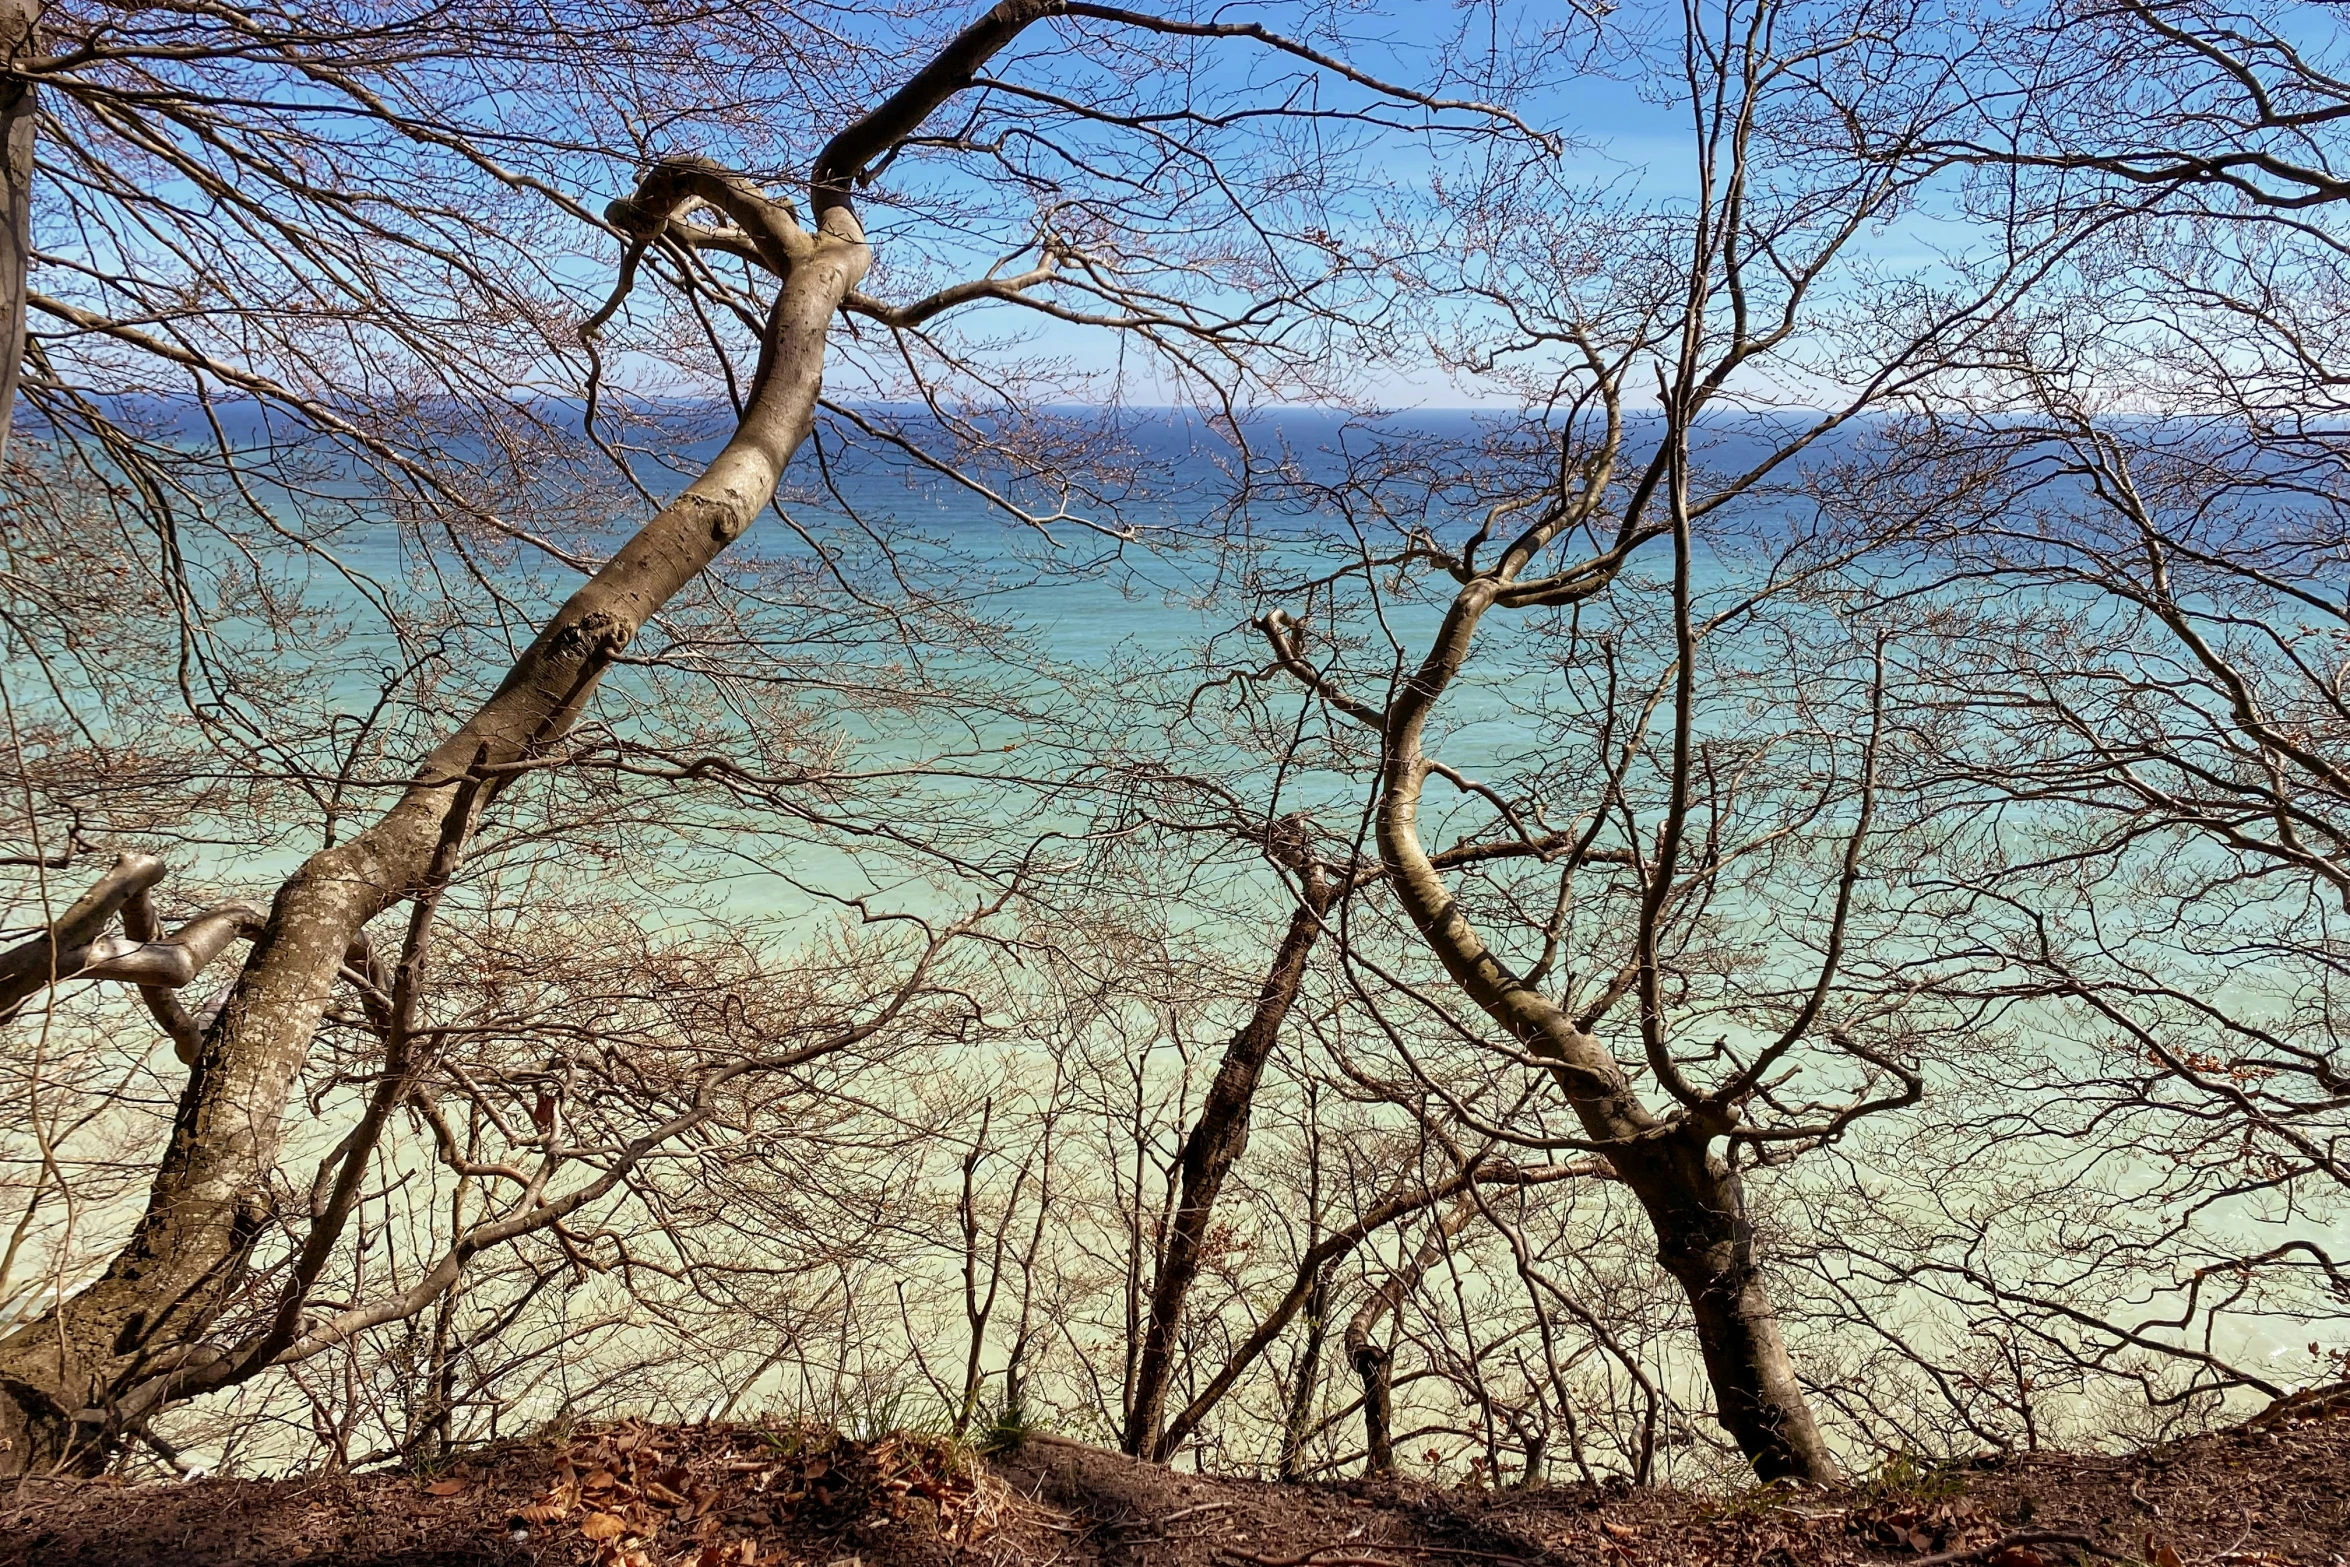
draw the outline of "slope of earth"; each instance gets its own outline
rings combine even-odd
[[[0,1567],[158,1563],[211,1567],[741,1567],[1767,1567],[1957,1567],[2062,1567],[2075,1562],[2153,1563],[2153,1567],[2350,1567],[2350,1400],[2119,1458],[2044,1455],[1895,1486],[1881,1482],[1833,1491],[1764,1490],[1730,1499],[1592,1486],[1489,1493],[1404,1484],[1282,1485],[1179,1474],[1078,1444],[1041,1437],[982,1468],[938,1441],[902,1436],[864,1444],[806,1428],[617,1426],[473,1453],[441,1474],[142,1484],[30,1481],[0,1495]]]

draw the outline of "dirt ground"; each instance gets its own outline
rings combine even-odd
[[[90,1563],[374,1567],[741,1567],[1783,1567],[1932,1567],[1961,1561],[1996,1567],[2056,1567],[2105,1561],[2168,1567],[2350,1567],[2350,1399],[2122,1458],[2043,1456],[1826,1492],[1765,1490],[1730,1499],[1580,1486],[1488,1493],[1403,1483],[1282,1485],[1182,1475],[1059,1439],[1035,1438],[982,1466],[932,1440],[903,1437],[860,1445],[820,1431],[622,1425],[476,1453],[442,1473],[144,1484],[32,1481],[0,1496],[0,1567]]]

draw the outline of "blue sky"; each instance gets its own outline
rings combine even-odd
[[[1540,72],[1511,103],[1538,129],[1567,139],[1557,167],[1565,183],[1609,187],[1621,197],[1668,203],[1697,188],[1690,112],[1683,84],[1671,74],[1671,47],[1681,25],[1680,8],[1639,0],[1606,17],[1604,32],[1557,0],[1522,6],[1403,3],[1345,13],[1346,58],[1379,77],[1425,84],[1442,75],[1437,43],[1464,28],[1510,39]],[[1367,190],[1358,197],[1354,218],[1368,228],[1379,214],[1423,200],[1439,176],[1462,183],[1461,146],[1395,132],[1364,149],[1357,171],[1385,191]],[[1114,334],[1040,320],[1028,312],[1001,308],[973,311],[962,324],[971,333],[1019,331],[1026,350],[1106,373],[1127,349]],[[1199,92],[1244,100],[1296,69],[1295,63],[1240,39],[1216,42],[1199,79]],[[1471,385],[1432,370],[1383,370],[1373,379],[1377,395],[1401,407],[1489,406],[1510,398],[1495,387]],[[1856,252],[1876,265],[1900,269],[1934,265],[1934,239],[1961,236],[1914,216],[1864,239]],[[1218,13],[1299,32],[1308,27],[1290,7],[1233,6]],[[886,264],[893,238],[885,211],[872,224]],[[835,386],[850,392],[857,371],[845,362],[835,372]],[[936,171],[937,189],[951,191],[968,173]],[[1131,401],[1153,402],[1146,377],[1134,384]],[[1031,59],[1040,74],[1067,69],[1061,61]],[[1483,96],[1476,83],[1445,87],[1457,96]],[[1013,64],[1002,73],[1013,80],[1037,79]],[[980,249],[964,257],[974,271],[985,267]]]

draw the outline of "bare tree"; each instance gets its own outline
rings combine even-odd
[[[1947,1351],[1966,1386],[2004,1389],[1978,1414],[1943,1370],[1928,1378],[1986,1441],[2037,1446],[2063,1418],[2058,1390],[2119,1382],[2154,1422],[2208,1420],[2243,1393],[2273,1399],[2341,1375],[2336,1355],[2281,1324],[2339,1311],[2346,1279],[2327,1226],[2340,1201],[2345,1074],[2338,1012],[2344,534],[2339,433],[2345,98],[2334,7],[2127,4],[2051,8],[1999,38],[1996,69],[1942,129],[1933,156],[1955,156],[1989,198],[2072,225],[2087,237],[2013,314],[1963,387],[1889,428],[1883,462],[1853,493],[1941,495],[1940,511],[1888,591],[1932,630],[1904,704],[1933,718],[1952,766],[1941,807],[1967,836],[1925,897],[1968,954],[1945,974],[1999,1048],[1956,1070],[1926,1139],[1954,1161],[1997,1140],[2015,1200],[1958,1202],[1923,1232],[1889,1223],[1882,1278],[1928,1290],[1974,1327],[1975,1345]],[[1932,1328],[1885,1327],[1889,1352],[1919,1371],[1936,1364]],[[2042,107],[2018,116],[2014,88]]]
[[[1165,1458],[1160,1442],[1166,1390],[1173,1371],[1176,1334],[1226,1177],[1247,1146],[1250,1115],[1259,1079],[1306,978],[1308,964],[1336,891],[1297,823],[1270,823],[1267,850],[1297,877],[1297,902],[1247,1020],[1229,1042],[1182,1148],[1171,1222],[1153,1280],[1147,1323],[1122,1440],[1123,1449],[1139,1456]]]
[[[1839,162],[1810,113],[1814,80],[1874,79],[1835,20],[1760,5],[1687,20],[1682,55],[1694,130],[1695,201],[1628,219],[1603,259],[1566,236],[1605,208],[1542,221],[1568,200],[1499,186],[1462,201],[1461,288],[1498,306],[1507,324],[1451,350],[1465,366],[1515,372],[1547,415],[1448,462],[1425,445],[1363,468],[1356,498],[1332,500],[1357,521],[1359,564],[1333,573],[1357,595],[1317,620],[1277,609],[1260,623],[1275,664],[1376,740],[1371,814],[1387,891],[1509,1059],[1544,1070],[1654,1226],[1659,1260],[1686,1292],[1720,1419],[1761,1475],[1829,1478],[1838,1467],[1805,1399],[1766,1285],[1745,1172],[1840,1137],[1861,1117],[1914,1103],[1923,1078],[1868,1029],[1899,1017],[1901,1002],[1848,984],[1853,920],[1869,876],[1882,706],[1871,696],[1838,718],[1790,710],[1800,740],[1735,741],[1705,702],[1710,647],[1750,632],[1765,604],[1789,601],[1910,519],[1896,512],[1845,536],[1735,532],[1785,499],[1807,451],[1977,340],[2032,267],[2029,235],[2002,265],[1887,314],[1875,340],[1846,339],[1834,365],[1804,357],[1812,311],[1826,312],[1859,232],[1917,194],[1872,148],[1919,123],[1857,113],[1842,122],[1858,140]],[[1592,729],[1577,760],[1524,768],[1510,784],[1483,781],[1435,752],[1429,731],[1463,695],[1483,627],[1495,611],[1536,618],[1513,682],[1534,682],[1551,659],[1584,681]],[[1730,973],[1702,955],[1718,927],[1717,900],[1745,856],[1792,833],[1813,847],[1817,927],[1798,942],[1812,972],[1783,978],[1719,1041],[1688,1040],[1674,1013],[1698,1005],[1697,973]],[[1423,837],[1424,790],[1441,779],[1509,836],[1556,884],[1550,898],[1505,883],[1482,897],[1449,880]],[[1732,419],[1772,362],[1791,360],[1840,388],[1830,413]],[[1670,550],[1671,570],[1649,601],[1671,644],[1636,674],[1627,654],[1643,631],[1629,563],[1648,545]],[[1381,610],[1388,573],[1409,594],[1422,571],[1446,588],[1422,637],[1399,637]],[[1762,756],[1785,744],[1822,747],[1802,808],[1767,783]],[[1778,1087],[1808,1062],[1855,1073],[1847,1094],[1787,1104]],[[1436,1003],[1406,979],[1366,966],[1362,986],[1416,1008]],[[1851,664],[1800,676],[1806,691],[1854,690]],[[1652,380],[1662,407],[1650,418],[1627,405]],[[1466,1092],[1422,1068],[1415,1074],[1438,1094]],[[1872,661],[1865,639],[1842,656]]]
[[[858,291],[874,259],[854,196],[859,183],[917,139],[935,112],[973,87],[1019,102],[1019,94],[982,73],[1033,25],[1048,20],[1191,43],[1229,36],[1335,78],[1378,102],[1493,124],[1497,112],[1392,87],[1257,24],[1199,23],[1086,5],[1007,0],[949,37],[920,69],[858,111],[814,153],[801,206],[700,155],[658,157],[606,220],[626,244],[618,287],[583,330],[589,342],[624,304],[640,271],[657,266],[752,330],[758,352],[723,448],[539,625],[489,697],[431,747],[404,792],[369,826],[311,855],[279,889],[243,969],[196,1048],[173,1141],[161,1157],[143,1219],[105,1272],[1,1341],[14,1466],[87,1465],[169,1403],[237,1383],[369,1324],[425,1311],[476,1253],[608,1189],[635,1156],[705,1119],[721,1072],[692,1101],[579,1192],[544,1197],[544,1177],[526,1178],[520,1207],[471,1228],[439,1269],[392,1297],[313,1320],[308,1297],[352,1209],[365,1161],[420,1070],[415,1019],[435,905],[461,864],[479,818],[523,778],[574,758],[565,741],[642,630],[763,512],[817,419],[827,346],[845,310],[917,336],[934,316],[967,301],[1018,301],[1085,253],[1048,233],[1032,241],[1040,263],[1023,274],[960,283],[904,305],[885,305]],[[340,985],[381,1009],[382,1064],[356,1129],[318,1177],[310,1221],[262,1329],[223,1342],[215,1336],[271,1217],[256,1199],[282,1158],[286,1100]],[[211,356],[197,356],[200,374],[291,408],[344,437],[332,408]],[[172,363],[188,364],[194,351],[70,304],[34,302],[62,321]],[[926,991],[935,938],[875,1015],[787,1058],[865,1038]],[[301,73],[333,75],[308,57],[309,33],[219,44],[224,56],[254,50]],[[1244,335],[1143,308],[1100,324],[1241,342]],[[72,76],[70,53],[43,80],[42,92],[110,114],[106,84]],[[405,940],[372,964],[361,940],[370,921],[402,905],[414,910]],[[414,22],[407,35],[425,56],[460,45]],[[372,113],[430,147],[446,141],[378,106]],[[97,44],[95,58],[108,68],[136,67],[143,55]],[[239,221],[274,222],[214,183]],[[1120,114],[1077,109],[1072,124],[1120,127]],[[713,258],[744,272],[741,286],[712,277]],[[335,83],[352,103],[369,104],[367,89],[347,79]],[[1112,299],[1137,298],[1079,266]],[[186,20],[206,31],[235,27],[209,15]],[[451,149],[460,159],[489,156],[471,140]],[[116,131],[141,146],[138,121]]]
[[[1434,1457],[1480,1478],[1828,1477],[1873,1446],[1952,1454],[2166,1430],[2342,1372],[2298,1334],[2342,1302],[2344,789],[2340,73],[2303,13],[2141,0],[2033,9],[1986,39],[1968,9],[1743,0],[1649,35],[1586,16],[1528,50],[1383,43],[1346,12],[1150,13],[1058,0],[901,11],[580,4],[552,43],[537,10],[350,2],[323,11],[63,2],[10,23],[0,275],[29,324],[0,534],[0,670],[11,927],[0,940],[0,1467],[407,1462],[564,1415],[800,1413],[864,1431],[931,1417],[966,1435],[1046,1424],[1157,1459],[1299,1477]],[[1672,89],[1690,156],[1585,185],[1536,110],[1605,72]],[[1035,588],[1179,602],[1198,645],[1056,650],[1021,618]],[[1378,397],[1439,376],[1512,405],[1470,418],[1383,414]]]
[[[2240,5],[2193,0],[2060,0],[2001,17],[1989,54],[1964,71],[1978,114],[1961,114],[1945,125],[1936,152],[1975,166],[2048,178],[2041,190],[2069,185],[2075,200],[2133,206],[2143,201],[2280,215],[2317,208],[2350,197],[2340,159],[2339,129],[2350,116],[2350,85],[2329,34],[2338,27],[2339,9],[2328,0]]]

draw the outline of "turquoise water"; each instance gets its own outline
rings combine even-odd
[[[756,654],[711,643],[698,656],[796,684],[799,708],[848,771],[913,771],[895,808],[1003,821],[1010,837],[1082,834],[1094,797],[1067,789],[1104,758],[1226,774],[1253,810],[1323,809],[1330,830],[1349,832],[1360,812],[1363,771],[1281,765],[1217,732],[1213,719],[1243,695],[1311,732],[1317,720],[1291,681],[1237,682],[1266,661],[1250,619],[1267,609],[1307,610],[1305,584],[1401,537],[1395,518],[1356,526],[1313,494],[1380,441],[1331,413],[1268,413],[1248,429],[1259,478],[1242,492],[1236,450],[1198,421],[1151,413],[1127,419],[1102,501],[1068,507],[1127,540],[1069,521],[1031,529],[935,471],[826,439],[799,454],[777,504],[718,566],[717,583],[740,584],[755,559],[788,579]],[[385,672],[415,664],[429,632],[448,644],[428,694],[412,679],[401,694],[420,701],[406,733],[384,746],[373,773],[388,786],[493,683],[508,654],[580,579],[524,547],[487,551],[482,580],[469,580],[436,530],[396,521],[353,479],[324,472],[305,491],[255,489],[274,516],[181,530],[179,544],[201,580],[271,576],[301,601],[307,637],[286,641],[221,593],[210,627],[228,665],[291,666],[310,695],[248,712],[240,742],[333,723],[347,731],[381,701]],[[881,890],[929,905],[942,893],[919,885],[930,868],[846,834],[798,833],[772,845],[739,838],[713,856],[702,902],[736,917],[797,916],[840,892]],[[1522,764],[1531,739],[1522,676],[1546,658],[1544,619],[1496,613],[1433,730],[1448,761],[1476,775],[1500,775]],[[709,685],[638,668],[616,671],[598,708],[623,737],[651,738]],[[275,847],[226,830],[186,868],[204,882],[266,886],[313,845],[299,832]],[[1492,423],[1462,412],[1387,421],[1381,433],[1389,459],[1448,461]],[[1347,628],[1416,658],[1436,625],[1449,584],[1439,577],[1427,597],[1390,596]],[[534,516],[530,525],[590,559],[615,545],[649,503],[617,496],[603,512],[584,506],[566,531]],[[717,442],[646,444],[632,475],[654,499],[673,490]],[[833,549],[851,584],[910,617],[911,631],[894,637],[818,570],[818,543]],[[1399,521],[1459,534],[1467,501],[1447,490]],[[1040,512],[1064,509],[1039,483],[974,468],[972,476]],[[756,723],[737,714],[710,748],[756,752]],[[1727,467],[1750,461],[1752,434],[1717,437]],[[233,437],[263,445],[262,420],[227,413]],[[890,683],[931,688],[927,700],[874,701]],[[970,638],[928,632],[961,615],[985,624]],[[1206,722],[1173,721],[1189,693]],[[381,794],[353,801],[352,820],[364,820]],[[660,625],[639,636],[638,650],[660,648]],[[34,688],[19,659],[11,694]]]
[[[1051,791],[1103,751],[1231,771],[1253,809],[1319,805],[1333,830],[1352,826],[1363,774],[1313,766],[1275,781],[1270,760],[1201,727],[1165,729],[1173,697],[1263,662],[1261,643],[1243,627],[1262,608],[1302,606],[1298,583],[1336,565],[1350,536],[1337,513],[1272,498],[1221,519],[1205,516],[1226,468],[1190,429],[1169,429],[1160,469],[1128,496],[1122,514],[1145,534],[1127,546],[1069,527],[1050,540],[992,513],[965,490],[885,464],[836,463],[830,498],[786,497],[785,508],[807,529],[837,537],[864,569],[875,554],[859,523],[886,536],[914,585],[998,621],[1003,640],[988,651],[835,639],[772,646],[763,658],[815,676],[884,667],[899,650],[934,658],[941,683],[1024,693],[1030,712],[939,702],[912,714],[867,711],[841,691],[811,691],[806,699],[853,769],[904,767],[953,749],[956,766],[916,780],[887,809],[911,814],[910,828],[930,831],[922,811],[959,814],[963,834],[996,820],[1019,842],[1085,830],[1093,797]],[[878,907],[931,913],[966,905],[984,879],[932,874],[938,867],[847,834],[796,830],[731,844],[680,834],[678,863],[696,873],[686,886],[613,885],[609,897],[651,923],[708,920],[768,927],[787,941],[837,913],[839,896],[876,891]],[[1516,677],[1558,655],[1557,630],[1540,619],[1497,614],[1438,728],[1444,756],[1467,772],[1500,778],[1525,765],[1538,737]],[[366,597],[316,562],[298,571],[322,625],[342,638],[313,688],[329,710],[357,716],[377,695],[369,671],[405,651]],[[427,555],[388,523],[354,529],[335,544],[344,561],[390,585],[409,607],[433,607]],[[194,877],[262,897],[302,847],[254,848],[224,830],[214,844],[188,850]],[[1268,873],[1254,869],[1172,895],[1195,928],[1277,914],[1280,889]],[[578,578],[522,560],[492,580],[527,612],[540,615]],[[451,674],[450,708],[484,688],[499,667],[477,621]],[[608,711],[649,706],[632,721],[647,733],[665,720],[649,675],[625,669],[613,679]],[[807,544],[771,515],[738,548],[788,564],[814,559]],[[1384,622],[1410,656],[1423,648],[1440,610],[1425,600],[1389,606]],[[1338,432],[1328,417],[1295,415],[1281,432],[1308,463]],[[816,585],[782,622],[787,628],[837,612],[844,595]],[[1293,715],[1309,703],[1278,680],[1263,688],[1268,708]],[[1751,561],[1709,560],[1704,587],[1746,575]],[[2265,1354],[2297,1343],[2298,1331],[2246,1338],[2244,1353]],[[387,769],[438,733],[428,715],[405,747],[387,747]],[[1449,415],[1430,424],[1431,443],[1458,438],[1469,420]],[[487,595],[460,579],[449,601],[472,615]],[[1659,596],[1626,594],[1653,631],[1661,629]],[[260,634],[231,615],[221,625],[228,637]],[[791,476],[794,491],[815,484],[805,460]],[[659,799],[660,786],[637,782],[633,798]],[[315,722],[315,712],[285,712],[288,727]],[[279,540],[271,558],[283,565],[299,558]],[[1644,569],[1662,571],[1664,551],[1654,546]],[[288,497],[289,523],[309,521]],[[1438,810],[1453,797],[1434,787]]]

